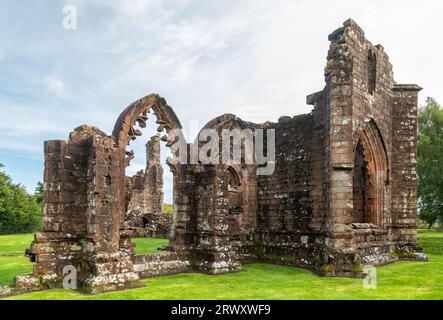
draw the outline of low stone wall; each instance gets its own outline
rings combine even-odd
[[[396,261],[399,259],[393,255],[393,249],[391,241],[388,238],[388,231],[380,228],[372,224],[364,223],[353,223],[353,231],[357,244],[357,251],[361,259],[362,264],[381,265]]]
[[[134,263],[134,271],[138,274],[140,278],[144,278],[167,275],[181,273],[189,272],[191,270],[189,261],[185,260],[179,260],[175,252],[164,252],[166,253],[147,254],[143,254],[134,256],[133,265]]]

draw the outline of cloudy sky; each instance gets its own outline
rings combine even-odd
[[[71,130],[80,124],[93,124],[110,134],[118,114],[130,103],[152,92],[162,94],[175,111],[190,136],[208,120],[223,113],[232,113],[251,121],[277,120],[280,115],[292,115],[309,112],[311,107],[305,105],[305,95],[322,89],[324,82],[323,73],[328,45],[327,36],[350,16],[357,21],[374,44],[382,43],[394,66],[396,80],[400,83],[416,83],[422,86],[421,104],[429,94],[443,103],[443,96],[440,77],[443,72],[441,30],[441,14],[443,6],[441,1],[351,1],[207,0],[80,0],[76,1],[34,0],[2,0],[0,12],[0,161],[16,183],[22,182],[31,192],[42,178],[43,164],[43,140],[66,139]],[[62,24],[66,16],[62,8],[72,4],[77,10],[77,29],[67,31]],[[130,173],[144,167],[144,153],[139,151]],[[136,151],[142,150],[144,141],[137,141]]]

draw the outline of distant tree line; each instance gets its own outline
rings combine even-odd
[[[425,106],[421,107],[419,111],[419,125],[418,148],[417,170],[418,178],[418,197],[419,218],[423,221],[431,228],[435,223],[443,224],[443,110],[439,104],[432,98],[428,98]]]
[[[0,163],[0,233],[8,233],[8,230],[12,230],[15,232],[32,232],[37,230],[41,227],[42,215],[43,193],[43,184],[39,183],[35,191],[35,194],[29,194],[23,185],[13,183],[11,178],[3,171],[4,165]]]

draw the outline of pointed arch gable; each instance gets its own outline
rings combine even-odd
[[[157,129],[158,133],[164,130],[168,133],[170,130],[183,128],[177,116],[171,107],[169,106],[164,98],[157,94],[150,94],[130,104],[119,116],[114,126],[113,135],[116,139],[118,147],[122,149],[126,149],[127,145],[133,140],[142,135],[141,131],[135,127],[137,124],[142,128],[146,127],[146,122],[148,118],[148,115],[152,110],[156,118],[156,123],[159,125]],[[131,154],[126,154],[129,158],[131,161]]]

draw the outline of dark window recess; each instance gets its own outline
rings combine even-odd
[[[374,52],[373,54],[370,50],[368,54],[367,69],[367,79],[368,91],[371,95],[375,92],[376,86],[376,73],[377,65],[376,56]]]

